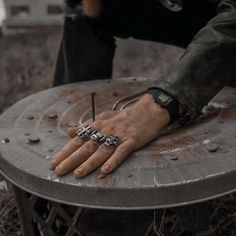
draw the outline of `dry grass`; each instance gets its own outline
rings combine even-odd
[[[11,190],[7,191],[0,191],[0,236],[21,236],[22,234],[21,235],[20,223],[16,207],[14,196]]]

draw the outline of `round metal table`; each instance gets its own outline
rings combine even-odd
[[[152,84],[152,80],[144,78],[129,78],[127,79],[96,81],[74,84],[53,88],[30,96],[20,101],[3,113],[0,118],[0,149],[1,153],[0,160],[0,167],[2,174],[15,185],[34,195],[60,203],[83,207],[89,207],[99,209],[133,210],[175,207],[201,202],[233,192],[236,188],[236,160],[235,156],[236,146],[236,89],[226,87],[218,94],[204,110],[204,115],[197,121],[189,127],[181,127],[173,125],[165,130],[152,142],[141,149],[131,154],[129,158],[113,173],[103,178],[99,177],[99,171],[94,172],[86,178],[81,179],[75,178],[72,173],[60,178],[53,171],[49,169],[51,157],[68,142],[66,131],[68,127],[78,124],[79,120],[85,120],[91,117],[91,106],[90,93],[96,92],[96,105],[97,113],[110,109],[117,100],[123,97],[143,90]]]

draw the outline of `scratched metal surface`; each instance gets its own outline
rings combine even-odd
[[[178,206],[206,200],[235,191],[236,184],[236,89],[226,88],[214,99],[201,120],[190,127],[180,128],[176,126],[164,131],[157,139],[142,149],[132,154],[124,164],[115,172],[102,179],[98,178],[98,171],[83,179],[76,179],[72,174],[59,178],[49,168],[49,163],[52,156],[69,141],[65,133],[68,126],[76,124],[81,117],[90,118],[90,98],[88,94],[95,91],[97,95],[96,99],[98,112],[110,109],[115,101],[122,97],[144,89],[153,82],[144,78],[127,79],[107,81],[98,81],[69,85],[51,89],[38,93],[20,101],[0,116],[0,141],[7,137],[10,142],[0,144],[1,155],[0,160],[0,170],[10,181],[24,189],[37,195],[56,201],[81,206],[112,209],[146,209]],[[206,146],[210,144],[215,144],[219,147],[216,152],[209,152]],[[26,141],[30,138],[40,138],[40,143],[30,144]],[[51,118],[56,114],[57,118]]]

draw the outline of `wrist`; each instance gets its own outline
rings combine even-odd
[[[156,104],[163,108],[167,110],[170,116],[170,123],[172,123],[176,121],[179,117],[179,113],[180,107],[177,101],[171,97],[168,93],[160,89],[156,88],[157,89],[149,89],[149,92],[152,96]]]
[[[144,106],[148,108],[148,111],[152,117],[153,120],[159,125],[163,127],[164,127],[169,124],[169,123],[171,119],[170,115],[167,109],[163,108],[155,102],[155,101],[152,95],[150,94],[145,94],[140,100],[140,101],[143,105]]]

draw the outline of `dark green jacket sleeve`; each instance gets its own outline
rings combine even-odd
[[[208,103],[225,85],[236,82],[236,0],[221,0],[217,9],[217,15],[209,21],[207,25],[198,32],[179,61],[168,70],[161,80],[155,82],[154,87],[160,88],[168,93],[179,102],[190,115],[193,120],[200,114],[202,107]]]

